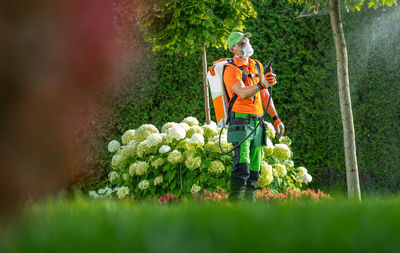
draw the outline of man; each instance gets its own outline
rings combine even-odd
[[[224,71],[224,82],[231,105],[233,103],[232,109],[229,115],[228,142],[233,143],[234,146],[238,145],[257,125],[263,113],[263,106],[266,107],[269,99],[269,94],[265,87],[275,84],[275,76],[271,71],[264,76],[262,64],[256,60],[250,58],[254,51],[249,41],[250,33],[233,32],[228,38],[227,43],[230,50],[234,55],[233,60],[228,61]],[[233,167],[231,175],[231,189],[229,197],[230,201],[244,199],[255,201],[255,193],[257,186],[263,153],[263,145],[266,145],[266,135],[264,127],[258,127],[254,132],[240,147],[235,150],[234,155]],[[280,120],[275,109],[272,99],[267,110],[274,122],[275,129],[280,137],[284,132],[284,125]]]

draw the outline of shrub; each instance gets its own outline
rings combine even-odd
[[[213,121],[210,125],[199,126],[196,118],[191,116],[186,118],[180,123],[169,122],[164,125],[161,132],[152,124],[145,124],[134,130],[129,130],[122,135],[121,147],[118,140],[112,140],[108,146],[109,151],[113,153],[110,163],[110,170],[106,188],[91,191],[90,195],[96,198],[109,197],[116,195],[120,198],[132,195],[142,198],[158,198],[168,193],[178,197],[185,195],[196,194],[202,190],[206,198],[212,198],[209,191],[229,191],[230,172],[233,164],[233,153],[227,154],[222,153],[219,146],[219,134],[220,130]],[[299,193],[302,186],[310,182],[312,178],[304,167],[295,168],[293,161],[289,160],[292,155],[290,148],[291,141],[288,136],[273,144],[274,139],[270,139],[268,149],[273,152],[264,152],[260,178],[258,186],[262,189],[267,186],[274,191],[283,193],[290,189]],[[227,143],[226,129],[221,135],[221,145],[224,150],[232,149],[232,144]],[[275,130],[271,123],[266,131],[270,137],[275,136]]]

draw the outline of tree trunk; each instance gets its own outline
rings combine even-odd
[[[355,198],[361,201],[361,196],[359,183],[358,168],[356,154],[355,134],[351,103],[351,102],[348,67],[348,59],[347,50],[340,11],[340,0],[330,0],[329,3],[331,23],[335,46],[337,59],[337,70],[339,94],[344,137],[344,147],[346,167],[346,172],[348,195],[349,198]]]
[[[209,97],[207,81],[207,70],[206,51],[205,46],[203,46],[202,54],[203,76],[203,88],[204,94],[205,108],[205,112],[206,124],[210,124],[211,120],[210,119]]]

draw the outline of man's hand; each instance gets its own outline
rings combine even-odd
[[[284,135],[285,129],[285,128],[283,124],[279,118],[279,117],[276,116],[272,119],[274,119],[274,126],[276,131],[278,135],[278,138],[282,137],[283,133]]]
[[[262,78],[262,82],[261,82],[263,87],[265,88],[268,86],[266,85],[272,86],[276,84],[276,81],[275,76],[277,76],[273,73],[272,72],[272,68],[270,65],[269,70],[269,72],[265,74]]]
[[[267,85],[271,86],[275,85],[276,82],[275,77],[276,75],[274,73],[270,72],[266,74],[262,77],[262,83],[264,87],[267,87]]]

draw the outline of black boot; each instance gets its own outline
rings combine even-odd
[[[236,165],[231,174],[231,179],[230,184],[231,188],[230,193],[228,200],[232,202],[233,201],[242,200],[246,190],[246,180],[248,179],[250,174],[249,165],[248,163],[242,163]]]
[[[254,202],[256,201],[255,196],[255,192],[257,189],[257,185],[259,177],[259,172],[250,170],[250,175],[248,179],[247,178],[246,188],[245,192],[244,199],[249,201]]]

